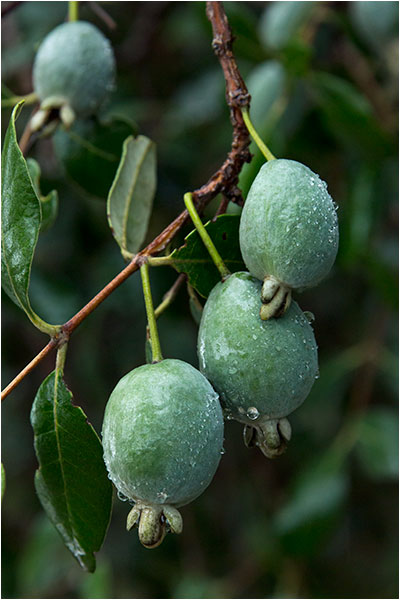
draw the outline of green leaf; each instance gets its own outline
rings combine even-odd
[[[370,1],[363,1],[351,2],[349,5],[349,14],[354,26],[362,38],[371,46],[381,53],[383,47],[389,43],[398,34],[399,7],[396,1]]]
[[[45,196],[41,193],[40,184],[41,171],[40,166],[36,160],[28,157],[27,162],[28,171],[31,177],[34,189],[40,201],[41,209],[41,219],[40,232],[43,232],[50,228],[54,223],[58,212],[58,194],[56,190],[53,190]]]
[[[31,158],[27,158],[26,163],[28,170],[29,174],[31,178],[34,189],[38,197],[40,196],[40,185],[41,169],[39,163],[35,159]]]
[[[387,408],[373,408],[366,413],[361,420],[359,427],[359,435],[357,444],[355,448],[356,455],[365,472],[371,477],[378,480],[387,479],[394,479],[398,477],[398,444],[399,438],[398,417],[395,411]]]
[[[124,257],[129,258],[138,251],[145,238],[152,208],[153,200],[156,188],[156,150],[155,145],[149,138],[140,135],[136,138],[130,137],[125,140],[120,164],[108,197],[107,206],[107,214],[110,227]]]
[[[380,127],[374,116],[371,104],[357,89],[352,83],[340,77],[324,72],[317,72],[310,78],[311,90],[321,109],[322,116],[332,136],[336,138],[340,144],[344,145],[353,151],[356,147],[359,152],[364,154],[371,163],[380,159],[391,150],[389,137]]]
[[[316,3],[304,1],[278,1],[269,3],[262,16],[260,22],[259,33],[261,41],[267,48],[271,49],[278,50],[286,46],[292,37],[296,34],[298,30],[307,20],[312,12],[315,8]]]
[[[286,77],[284,68],[278,61],[272,60],[268,60],[256,66],[249,74],[246,81],[249,92],[251,95],[251,115],[254,125],[259,129],[263,129],[270,114],[269,114],[276,101],[283,95]]]
[[[2,285],[4,290],[15,303],[24,310],[30,319],[40,330],[49,333],[53,328],[41,320],[32,309],[28,295],[31,269],[35,249],[38,237],[41,221],[41,212],[40,203],[32,183],[25,159],[18,145],[15,126],[15,122],[23,103],[21,101],[13,110],[11,120],[5,136],[2,154],[2,251],[1,255],[2,275]]]
[[[65,544],[75,557],[81,566],[90,572],[94,571],[96,563],[93,553],[99,550],[103,541],[110,519],[112,495],[112,485],[108,478],[102,455],[102,445],[95,431],[80,408],[71,404],[72,396],[58,371],[54,371],[42,383],[37,393],[31,412],[31,421],[35,437],[35,448],[39,463],[35,478],[36,491],[47,514],[62,537]]]
[[[185,239],[185,245],[171,253],[171,264],[178,272],[187,274],[189,283],[202,296],[206,298],[217,283],[221,280],[221,276],[214,264],[197,231],[193,230]],[[232,272],[246,270],[240,251],[239,240],[239,231],[240,215],[220,215],[217,219],[206,224],[206,229],[228,269]]]
[[[64,168],[68,177],[85,192],[93,196],[106,199],[115,176],[122,152],[123,143],[128,136],[137,133],[134,124],[123,118],[115,116],[104,122],[100,122],[94,119],[77,120],[69,130],[60,127],[53,137],[54,148],[57,156]]]
[[[58,194],[57,190],[53,190],[46,196],[42,196],[40,199],[41,203],[42,215],[42,220],[40,230],[40,232],[44,232],[48,230],[54,223],[56,219],[58,211]]]
[[[316,458],[301,471],[294,483],[287,502],[275,516],[274,525],[276,532],[280,537],[287,550],[296,554],[307,554],[315,551],[315,547],[330,531],[338,510],[342,505],[348,490],[348,476],[343,464],[343,457],[329,448],[323,455]]]

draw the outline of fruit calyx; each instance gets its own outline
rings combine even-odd
[[[43,101],[40,106],[40,109],[35,113],[31,119],[30,126],[32,133],[40,130],[49,122],[53,112],[55,112],[57,117],[56,122],[57,125],[60,120],[66,128],[69,129],[75,120],[76,116],[75,112],[72,108],[67,99],[61,96],[51,96]]]
[[[291,303],[291,288],[278,281],[272,274],[265,277],[261,291],[261,297],[262,305],[260,311],[260,316],[262,320],[267,320],[273,317],[277,318],[283,315],[289,307]]]
[[[286,451],[287,445],[291,438],[291,427],[287,418],[279,419],[264,419],[253,425],[246,425],[243,432],[244,442],[247,447],[257,446],[267,458],[275,458]]]
[[[128,531],[134,527],[138,527],[138,533],[139,539],[143,546],[150,549],[159,546],[162,542],[167,532],[170,531],[177,534],[181,533],[183,528],[183,522],[180,512],[174,507],[170,505],[159,505],[138,501],[133,507],[129,513],[127,519],[126,527]]]

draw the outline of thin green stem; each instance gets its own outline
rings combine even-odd
[[[149,266],[146,260],[140,268],[143,291],[146,309],[148,324],[152,349],[153,363],[163,361],[158,333],[150,284],[149,273]]]
[[[194,205],[192,197],[192,193],[188,192],[184,196],[185,205],[196,229],[198,232],[212,259],[215,265],[219,271],[223,279],[230,275],[230,272],[223,261],[213,242],[210,237],[201,220]]]
[[[17,104],[23,100],[25,101],[25,105],[35,104],[39,99],[36,93],[32,92],[32,93],[26,95],[20,96],[13,96],[6,98],[1,99],[1,107],[4,108],[13,107]]]
[[[266,159],[267,161],[272,160],[276,158],[269,149],[260,137],[257,132],[250,118],[250,115],[247,107],[242,107],[242,113],[243,119],[248,130],[251,136]]]
[[[79,2],[77,1],[69,1],[68,6],[68,19],[70,22],[77,21],[79,18]]]
[[[154,314],[156,321],[162,313],[169,307],[174,300],[181,286],[186,279],[186,274],[182,273],[178,277],[173,285],[166,293],[163,297],[162,302],[154,309]],[[150,335],[149,327],[148,325],[146,333],[147,335],[147,339],[149,339]]]

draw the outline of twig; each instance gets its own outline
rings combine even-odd
[[[88,3],[93,12],[106,24],[109,29],[114,30],[117,28],[117,25],[113,18],[104,10],[104,8],[95,1],[88,2]]]
[[[30,141],[31,139],[32,133],[30,125],[31,118],[34,113],[32,111],[32,114],[23,132],[19,141],[19,145],[22,153],[25,156],[28,150]]]
[[[6,15],[10,13],[20,5],[24,2],[21,1],[11,1],[6,3],[2,2],[1,13],[1,17],[3,17]]]
[[[224,75],[226,83],[226,96],[233,128],[233,136],[231,149],[225,161],[208,182],[192,193],[197,210],[201,212],[207,203],[220,193],[224,193],[227,198],[241,204],[243,200],[237,185],[239,175],[244,163],[252,160],[248,147],[250,143],[250,138],[242,117],[241,108],[248,106],[250,99],[247,89],[241,76],[232,51],[233,37],[221,2],[207,2],[207,15],[212,24],[213,34],[213,48],[219,59]],[[58,346],[61,338],[64,342],[87,316],[96,308],[120,285],[133,273],[138,270],[141,265],[144,256],[149,256],[162,252],[184,225],[188,217],[188,213],[185,209],[181,214],[160,233],[149,245],[133,258],[131,262],[90,301],[84,307],[62,326],[59,340],[52,340],[13,381],[13,390],[22,380],[44,357],[51,350]],[[25,148],[30,137],[27,127],[21,139],[20,146],[24,140]]]
[[[162,302],[159,304],[155,310],[155,315],[156,319],[163,313],[168,306],[172,303],[176,296],[184,281],[186,280],[187,276],[184,272],[177,277],[174,283],[168,291],[164,294]]]
[[[51,351],[57,347],[57,340],[52,339],[35,357],[8,385],[1,393],[1,400],[4,400],[19,384],[25,377],[27,375],[43,360]]]
[[[227,209],[229,202],[229,198],[226,197],[226,195],[222,195],[222,199],[214,216],[212,220],[214,222],[216,221],[217,217],[225,213]]]

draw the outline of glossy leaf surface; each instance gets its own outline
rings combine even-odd
[[[197,231],[193,230],[185,239],[185,245],[173,252],[171,257],[174,268],[179,272],[187,273],[189,282],[201,296],[207,297],[213,288],[220,280],[221,276],[214,264]],[[241,256],[239,242],[239,215],[221,215],[214,222],[210,221],[205,227],[227,267],[232,272],[246,270]]]
[[[47,514],[62,537],[65,544],[83,568],[91,572],[94,571],[96,563],[94,553],[99,550],[104,538],[110,518],[112,495],[112,485],[108,478],[103,460],[101,442],[81,409],[72,404],[72,396],[58,372],[54,371],[44,380],[37,393],[31,412],[31,421],[35,437],[35,448],[39,463],[35,478],[36,491]]]
[[[20,102],[14,109],[5,137],[2,154],[2,251],[1,255],[2,273],[2,285],[4,290],[14,302],[24,310],[33,321],[38,320],[31,306],[28,295],[31,267],[40,227],[41,219],[40,203],[33,186],[26,162],[18,145],[15,126],[15,122],[22,104]]]
[[[124,257],[129,258],[138,251],[143,242],[147,232],[148,223],[150,218],[156,186],[156,151],[155,144],[148,138],[144,136],[138,136],[137,138],[129,137],[124,143],[121,161],[108,197],[107,206],[107,214],[110,227]]]

